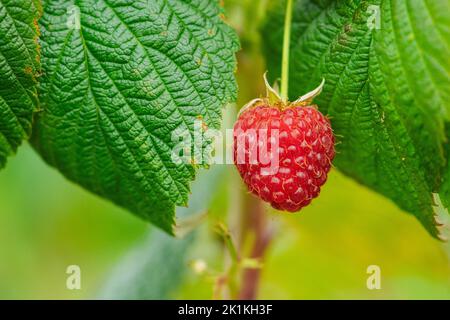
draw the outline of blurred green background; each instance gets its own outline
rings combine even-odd
[[[282,214],[268,211],[269,222],[278,228],[267,253],[260,284],[259,299],[450,299],[450,246],[431,238],[413,216],[401,211],[391,202],[333,170],[319,198],[298,214]],[[67,299],[96,298],[117,264],[127,252],[147,240],[149,225],[125,211],[95,196],[66,180],[55,170],[45,164],[26,143],[16,156],[9,159],[6,169],[0,171],[0,299]],[[226,253],[220,240],[213,232],[214,221],[227,219],[226,215],[234,211],[233,197],[246,192],[232,166],[227,166],[226,179],[218,179],[209,221],[202,226],[187,260],[179,265],[175,272],[185,271],[181,281],[171,289],[170,298],[209,299],[213,293],[213,284],[210,278],[198,275],[189,266],[190,261],[201,258],[214,270],[220,271],[226,262]],[[239,106],[262,92],[262,74],[266,69],[259,49],[258,22],[263,18],[265,1],[260,1],[255,10],[255,1],[225,1],[229,21],[239,32],[243,48],[239,55],[238,79],[240,88]],[[67,290],[66,285],[66,267],[73,264],[81,266],[82,290]],[[381,269],[381,290],[368,290],[366,286],[367,275],[366,270],[369,265],[378,265]],[[233,117],[236,108],[228,107],[225,111]],[[148,258],[152,258],[152,243],[149,244]],[[146,272],[161,272],[156,268]]]
[[[385,298],[389,299],[430,298],[450,299],[450,247],[431,238],[414,218],[396,208],[391,202],[333,171],[320,197],[299,214],[285,214],[269,213],[271,222],[278,225],[278,231],[268,251],[261,281],[260,298],[275,299],[306,299]],[[25,144],[0,175],[0,298],[5,299],[50,299],[95,298],[114,267],[125,253],[146,238],[148,231],[147,224],[130,214],[66,181],[58,172],[45,165],[29,146]],[[178,267],[188,269],[182,286],[171,294],[175,298],[208,299],[212,297],[212,281],[196,274],[185,264]],[[197,241],[189,259],[204,259],[217,270],[221,268],[224,252],[219,240],[211,235],[211,228],[207,225],[201,230],[208,241]],[[66,290],[66,267],[72,264],[80,265],[82,273],[82,290]],[[366,267],[373,264],[381,267],[381,290],[367,290],[366,285]],[[216,200],[216,211],[223,207],[219,195]],[[235,187],[244,191],[244,187],[239,184]],[[230,173],[234,176],[234,168],[229,167]],[[228,192],[222,191],[222,195],[226,197]]]

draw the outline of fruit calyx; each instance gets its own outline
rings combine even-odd
[[[293,107],[306,106],[310,106],[317,107],[311,104],[314,98],[318,96],[322,91],[323,87],[325,83],[325,79],[322,79],[322,81],[318,87],[296,99],[295,101],[291,102],[286,99],[283,99],[276,88],[272,87],[269,83],[267,79],[267,72],[263,74],[266,90],[266,97],[253,99],[241,108],[239,112],[238,116],[247,110],[260,106],[265,105],[269,105],[273,107],[277,107],[278,109],[283,110]]]

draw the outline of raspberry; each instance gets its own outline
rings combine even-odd
[[[333,133],[329,120],[318,111],[316,107],[309,104],[314,96],[320,93],[321,86],[317,90],[293,103],[283,102],[279,99],[257,99],[253,101],[241,113],[234,127],[234,162],[241,176],[251,192],[272,205],[275,209],[295,212],[308,205],[312,199],[319,195],[321,186],[325,183],[335,154]]]

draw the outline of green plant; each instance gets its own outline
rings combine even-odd
[[[171,235],[187,234],[202,221],[211,201],[204,196],[214,192],[218,178],[214,175],[202,182],[209,188],[195,188],[189,200],[190,186],[200,168],[207,168],[208,164],[196,161],[196,147],[203,153],[213,142],[204,138],[200,145],[181,152],[195,152],[191,162],[173,161],[173,151],[179,143],[173,133],[180,129],[196,141],[196,124],[200,121],[201,135],[222,127],[222,107],[237,100],[236,68],[244,69],[250,80],[260,78],[260,62],[252,60],[258,50],[264,50],[271,83],[282,77],[281,96],[294,99],[326,79],[322,94],[315,100],[321,112],[329,116],[338,142],[334,165],[345,174],[394,201],[400,207],[415,216],[433,237],[444,239],[448,220],[446,209],[450,204],[449,134],[450,108],[450,32],[450,1],[350,0],[242,1],[238,4],[244,13],[244,29],[236,31],[225,22],[224,10],[216,0],[126,0],[121,2],[110,0],[5,0],[0,2],[0,167],[5,166],[7,157],[13,155],[23,140],[28,140],[45,161],[82,187],[125,208]],[[261,202],[244,193],[232,214],[238,225],[232,236],[225,224],[228,215],[212,216],[213,225],[220,221],[219,232],[231,257],[223,272],[212,275],[220,298],[226,290],[229,297],[254,298],[256,294],[261,262],[274,233]],[[141,281],[138,273],[161,267],[167,251],[178,252],[168,270],[186,262],[185,255],[195,238],[192,234],[180,242],[171,242],[166,235],[152,235],[153,255],[162,259],[142,262],[130,284]],[[241,100],[261,94],[264,87],[255,82],[239,83]],[[169,288],[166,284],[156,293],[143,286],[142,292],[130,290],[130,297],[159,297],[168,295]],[[123,282],[106,291],[121,291]],[[156,277],[154,281],[164,281],[171,277]],[[140,259],[139,252],[130,259]]]

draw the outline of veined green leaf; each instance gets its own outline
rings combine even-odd
[[[433,209],[434,204],[432,193],[438,191],[445,159],[443,148],[445,141],[444,126],[450,117],[450,15],[450,2],[446,0],[431,1],[427,0],[406,1],[388,0],[349,0],[327,1],[298,0],[294,9],[291,48],[290,85],[290,98],[294,99],[318,85],[323,77],[327,80],[322,95],[315,100],[322,111],[330,116],[338,141],[335,165],[343,172],[395,201],[401,208],[414,214],[433,236],[438,236]],[[266,49],[269,66],[269,76],[279,77],[280,67],[283,12],[282,7],[273,7],[262,33],[267,36]]]
[[[109,199],[173,234],[174,206],[188,204],[189,182],[195,178],[195,167],[190,164],[172,162],[171,153],[177,142],[172,142],[172,132],[176,129],[185,129],[192,134],[195,120],[201,117],[209,128],[219,128],[221,120],[221,107],[236,98],[234,72],[236,65],[234,55],[239,46],[235,32],[222,21],[222,11],[217,1],[203,0],[83,0],[75,1],[45,0],[43,16],[40,22],[42,33],[42,67],[44,73],[40,87],[43,111],[39,114],[33,136],[34,146],[48,163],[56,167],[67,177],[93,192]]]
[[[30,0],[1,0],[0,5],[0,168],[5,165],[7,156],[15,153],[22,140],[28,138],[31,131],[31,124],[33,113],[37,105],[37,78],[39,71],[39,61],[38,36],[39,32],[37,22],[39,15],[39,6],[37,2]]]

